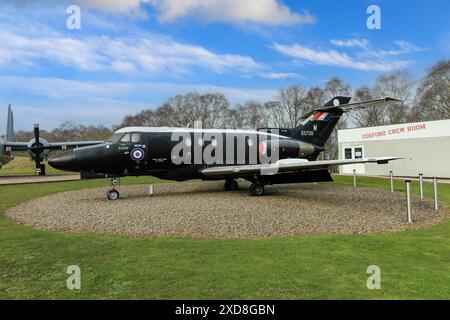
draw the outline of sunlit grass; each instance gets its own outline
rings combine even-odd
[[[336,236],[332,235],[266,239],[262,240],[215,240],[152,238],[139,238],[82,233],[68,234],[34,230],[15,223],[4,216],[5,209],[26,200],[56,192],[91,187],[108,186],[109,180],[97,180],[0,187],[0,298],[55,298],[72,299],[76,298],[165,299],[310,299],[318,298],[359,299],[450,299],[450,220],[426,229],[389,234]],[[66,289],[66,267],[73,264],[80,265],[82,274],[82,289],[77,292]],[[366,289],[367,267],[374,264],[380,266],[382,273],[382,290],[370,290]],[[389,179],[358,178],[358,185],[389,190]],[[440,185],[440,199],[450,205],[450,185]],[[137,183],[160,182],[150,178],[125,178],[122,183]],[[352,177],[336,177],[336,184],[352,184]],[[395,191],[403,191],[403,182],[396,182]],[[425,190],[427,198],[431,196],[432,191],[428,182]],[[413,190],[417,193],[417,183],[413,182]]]

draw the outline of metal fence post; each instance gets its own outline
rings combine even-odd
[[[356,187],[356,169],[353,169],[353,186]]]
[[[434,210],[437,211],[438,211],[438,181],[437,177],[434,177],[433,180],[434,197]]]
[[[394,191],[394,180],[393,171],[390,171],[390,190],[392,194]]]
[[[407,211],[408,223],[412,224],[413,222],[412,212],[411,199],[411,183],[410,179],[405,181],[406,185],[406,193],[407,207]]]
[[[423,174],[419,174],[419,181],[420,195],[420,199],[423,200],[424,198],[423,182]]]
[[[149,186],[149,192],[150,196],[153,196],[154,192],[154,186],[155,185],[151,184]]]

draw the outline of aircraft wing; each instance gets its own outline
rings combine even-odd
[[[69,149],[79,147],[89,146],[104,143],[104,141],[73,141],[71,142],[59,142],[49,143],[49,149],[52,150],[65,149]]]
[[[376,157],[374,158],[368,158],[348,160],[329,160],[309,161],[305,159],[286,159],[280,160],[273,164],[241,165],[230,165],[209,167],[200,171],[203,175],[210,177],[219,176],[243,176],[252,174],[273,175],[284,172],[292,172],[313,169],[327,168],[334,165],[358,164],[363,163],[370,163],[385,164],[392,160],[402,159],[398,157]]]
[[[2,143],[7,151],[27,151],[28,149],[28,143],[26,142],[14,142],[6,141]]]
[[[71,142],[61,142],[49,143],[48,146],[43,146],[47,149],[54,150],[59,150],[70,149],[74,148],[79,147],[94,145],[103,143],[105,141],[75,141]],[[28,144],[27,142],[15,142],[5,141],[3,144],[5,148],[9,151],[26,151],[29,149]]]

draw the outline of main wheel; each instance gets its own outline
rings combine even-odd
[[[251,196],[262,196],[264,193],[264,186],[262,184],[258,183],[252,183],[249,188]]]
[[[117,200],[119,197],[119,192],[116,190],[110,190],[107,192],[107,196],[109,200]]]
[[[237,191],[239,187],[237,182],[234,180],[226,180],[225,185],[225,189],[228,191]]]

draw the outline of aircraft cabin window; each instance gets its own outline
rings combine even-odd
[[[128,133],[124,135],[120,140],[120,142],[130,142],[131,135]]]
[[[139,143],[140,141],[140,133],[133,133],[131,136],[131,142],[134,143]]]
[[[363,155],[362,148],[355,148],[355,159],[362,159],[363,157]]]
[[[352,159],[352,149],[350,148],[345,148],[345,159]]]

